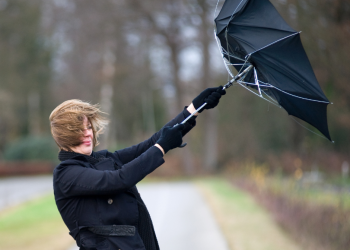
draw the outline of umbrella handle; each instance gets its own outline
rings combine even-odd
[[[184,120],[179,124],[185,124],[191,117],[192,117],[196,114],[204,107],[208,104],[206,103],[205,103],[196,110],[189,116]],[[178,147],[181,148],[182,148],[186,146],[187,144],[186,142],[184,143],[183,144]],[[176,124],[172,127],[176,127],[178,124]]]
[[[186,142],[182,144],[178,147],[181,148],[182,148],[186,146],[188,144]],[[174,127],[175,127],[179,125],[178,123],[173,126]],[[181,124],[183,124],[182,122]]]
[[[204,107],[208,104],[206,103],[205,103],[196,110],[189,116],[184,120],[179,124],[184,124],[191,118],[196,114]]]
[[[191,117],[192,117],[196,114],[204,107],[208,104],[206,103],[205,103],[196,110],[189,116],[184,120],[179,124],[185,124]],[[183,144],[178,147],[181,148],[182,148],[186,146],[187,144],[188,143],[183,143]],[[172,127],[176,127],[178,124],[176,124]]]

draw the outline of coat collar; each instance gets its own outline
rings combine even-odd
[[[58,155],[58,159],[61,161],[63,161],[71,159],[81,160],[93,164],[93,165],[104,159],[106,158],[102,155],[95,152],[92,152],[92,154],[90,156],[74,152],[64,151],[66,150],[61,150]]]

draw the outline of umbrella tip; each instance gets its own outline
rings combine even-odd
[[[333,102],[330,103],[333,105]]]
[[[333,145],[335,142],[336,141],[332,141]]]

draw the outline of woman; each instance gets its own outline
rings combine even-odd
[[[203,109],[214,108],[225,93],[221,86],[217,88],[208,88],[195,98],[190,105],[158,132],[154,134],[151,138],[131,147],[116,151],[112,153],[105,150],[94,152],[93,148],[98,144],[98,137],[108,122],[97,106],[78,100],[70,100],[64,102],[54,109],[50,116],[51,133],[60,150],[58,158],[61,162],[54,170],[53,179],[54,191],[56,204],[61,215],[72,236],[81,250],[115,250],[127,250],[131,249],[146,250],[155,250],[159,249],[157,240],[149,213],[139,194],[135,185],[147,175],[164,163],[163,156],[170,150],[180,146],[182,142],[182,137],[196,125],[195,116],[190,119],[183,125],[173,126],[179,124],[205,102],[208,104]]]

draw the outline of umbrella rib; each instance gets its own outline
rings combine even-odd
[[[243,81],[240,81],[243,83],[249,85],[257,86],[257,84],[256,83],[252,83]],[[265,87],[270,88],[268,87],[272,88],[272,86],[266,85],[264,85],[260,83],[260,85],[261,87]],[[260,80],[258,81],[260,82]]]
[[[257,75],[256,69],[254,67],[254,78],[255,82],[257,85],[259,91],[260,97],[261,95],[261,91],[258,78]]]
[[[265,100],[272,104],[277,106],[280,107],[282,106],[278,105],[275,103],[267,99],[263,96],[261,94],[261,96],[247,87],[242,84],[242,83],[246,83],[242,81],[237,81],[237,83],[252,93]]]
[[[229,63],[226,65],[235,66],[241,66],[246,64],[235,64]]]
[[[276,104],[276,105],[280,107],[280,106],[277,100],[273,99],[272,97],[267,94],[262,90],[263,93]],[[279,105],[277,105],[277,104],[278,104]]]
[[[244,62],[246,61],[242,59],[231,54],[227,52],[223,49],[222,55],[223,54],[229,56],[229,57],[233,57],[235,59],[239,60],[243,62]]]
[[[319,102],[329,104],[330,102],[323,101],[319,100],[311,99],[303,97],[298,96],[287,92],[279,88],[268,83],[262,82],[261,80],[257,80],[261,83],[265,85],[261,85],[260,83],[260,86],[268,88],[273,88],[279,91],[294,97],[305,100],[310,101]],[[258,86],[259,89],[259,85],[255,83],[252,83],[246,82],[240,81],[245,84],[250,85]]]
[[[305,79],[299,71],[295,70],[292,71],[282,63],[277,63],[273,60],[270,58],[265,58],[269,63],[270,64],[265,63],[267,67],[273,68],[275,70],[282,74],[286,77],[290,79],[296,83],[303,82],[303,79]],[[304,83],[303,87],[310,92],[317,93],[319,93],[319,90],[309,84],[305,85]],[[325,102],[329,102],[327,99]]]
[[[262,94],[263,93],[273,101],[277,106],[280,106],[276,104],[278,104],[278,102],[267,94],[266,93],[265,91],[261,89]],[[254,83],[252,83],[241,81],[240,82],[247,85],[252,85],[256,86],[256,84]],[[269,87],[271,86],[265,85],[261,85],[260,83],[260,86],[265,87]],[[261,96],[258,95],[258,96],[263,98],[264,99],[266,99]],[[256,94],[257,96],[257,93],[253,92]]]
[[[227,27],[233,18],[233,15],[238,13],[238,12],[236,13],[236,12],[238,8],[242,3],[244,0],[241,0],[241,1],[237,6],[235,10],[233,11],[227,24],[225,28],[227,28]],[[216,19],[219,21],[223,20],[228,18],[228,16],[224,17],[220,19]],[[220,14],[219,12],[218,16]]]
[[[297,121],[294,117],[296,116],[290,115],[289,115],[295,122],[304,128],[311,132],[320,137],[328,140],[328,138],[321,134],[319,134],[313,131]],[[333,143],[334,143],[334,141],[330,141]],[[312,126],[314,125],[309,124]]]
[[[244,0],[241,0],[241,1],[237,6],[235,10],[233,11],[231,16],[225,28],[225,35],[227,47],[228,47],[227,35],[228,31],[228,26],[231,21],[233,18],[233,16],[238,8]],[[227,49],[228,51],[228,48]]]
[[[229,53],[225,51],[221,54],[228,55],[226,56],[231,57],[235,59],[239,60],[243,62],[244,62],[246,61],[236,56],[231,53]]]
[[[263,82],[259,80],[259,82],[262,82],[263,84],[270,85],[265,87],[270,87],[275,89],[279,91],[294,97],[309,101],[319,102],[321,103],[325,103],[329,104],[330,102],[323,101],[319,100],[311,99],[303,97],[298,96],[287,92],[279,88],[268,83]]]
[[[255,51],[250,53],[249,55],[250,55],[257,52],[270,46],[276,43],[286,39],[292,36],[299,34],[301,32],[297,32],[292,34],[277,40],[276,41],[269,44]]]
[[[242,71],[242,70],[247,63],[250,65],[250,63],[248,63],[248,58],[249,60],[250,56],[251,55],[246,56],[246,59],[243,65],[240,69],[237,74],[237,77]],[[240,78],[243,80],[246,75],[244,75],[244,77]]]
[[[260,26],[242,25],[244,24],[231,23],[233,24],[231,25],[243,27],[257,28],[271,30],[280,31],[292,33],[291,36],[292,35],[296,33],[300,33],[298,32],[293,32],[293,34],[291,31],[280,29],[268,27]]]
[[[237,75],[240,73],[246,64],[250,65],[250,62],[249,64],[248,60],[250,57],[250,55],[247,55],[245,60],[244,60],[233,55],[228,52],[224,49],[215,33],[215,29],[214,32],[214,36],[220,51],[222,55],[227,55],[228,57],[232,57],[236,59],[245,62],[242,64],[237,64],[238,67],[238,65],[242,65],[242,66],[240,70]],[[233,64],[230,63],[230,60],[228,64],[225,60],[225,57],[223,57],[224,64],[226,69],[232,78],[234,78],[234,74],[231,71],[228,66]]]
[[[247,87],[242,84],[246,84],[255,85],[257,84],[241,81],[237,81],[237,83],[249,91],[261,98],[276,106],[281,107],[277,101],[273,99],[262,90],[262,91],[265,95],[271,99],[271,100],[268,99],[263,96],[261,96],[255,92],[251,90]],[[292,115],[289,116],[297,123],[304,128],[313,133],[323,138],[328,139],[328,138],[313,131],[297,121]],[[271,85],[272,86],[267,86],[266,84],[266,87],[276,88],[276,89],[281,91],[287,94],[290,94],[288,93],[283,91]],[[311,101],[315,101],[317,100],[306,99]],[[294,96],[300,98],[305,99],[305,98]],[[267,83],[261,82],[265,84]],[[334,141],[331,142],[334,143]],[[291,93],[290,95],[292,95]]]
[[[279,39],[271,43],[266,45],[263,47],[248,54],[249,55],[253,54],[254,53],[272,45],[287,38],[295,35],[300,33],[301,32],[296,32],[294,33]],[[240,38],[231,33],[231,35],[230,36],[239,41],[242,43],[246,44],[248,46],[253,50],[255,49],[253,45],[247,41]],[[248,27],[255,28],[254,26],[242,25],[237,25],[235,26]],[[283,30],[275,29],[271,28],[264,28],[267,29],[281,31],[285,31]],[[226,39],[226,43],[228,43],[227,38]],[[263,28],[262,26],[261,28]]]
[[[215,28],[214,31],[214,36],[216,41],[221,54],[224,55],[224,53],[223,52],[224,48],[222,47],[220,42],[217,36],[216,35]],[[225,59],[225,57],[224,56],[222,57],[224,64],[224,65],[227,71],[231,77],[234,77],[234,75],[230,70],[227,65]]]
[[[216,6],[214,13],[214,21],[216,17],[216,14],[219,2],[221,1],[219,0],[218,0]]]
[[[226,62],[225,61],[224,59],[224,64],[226,69],[232,78],[234,78],[234,75],[229,68]]]

